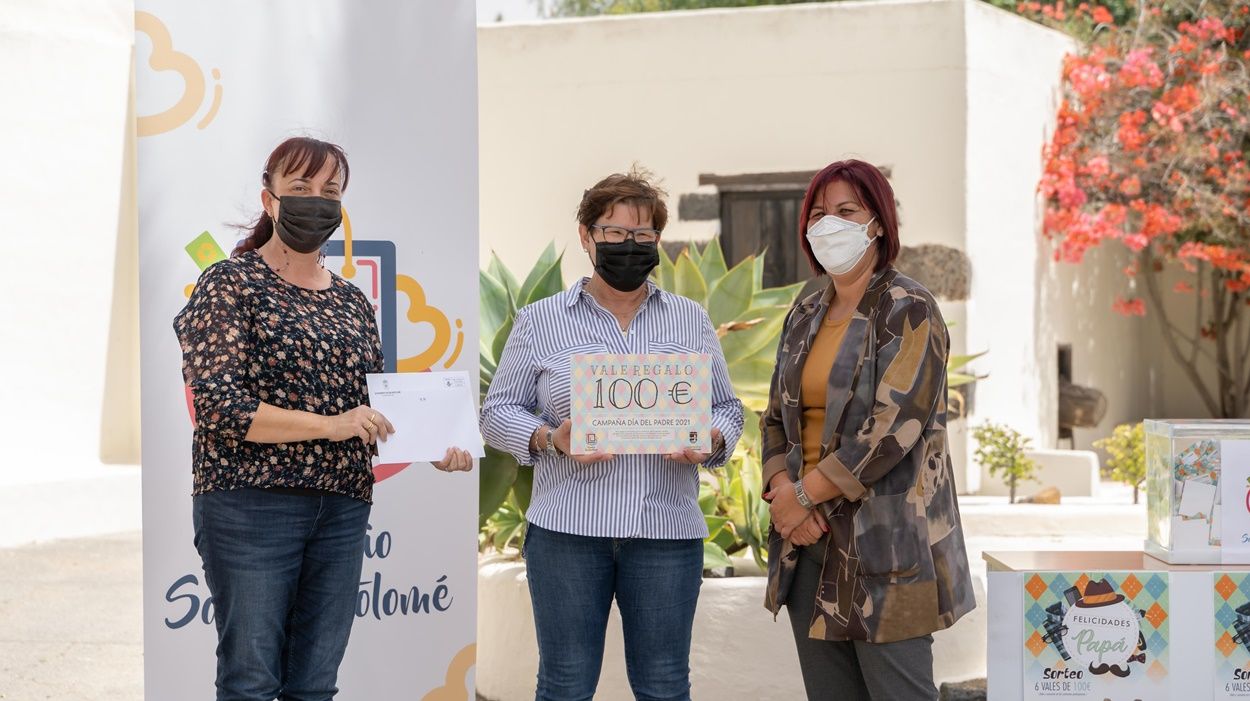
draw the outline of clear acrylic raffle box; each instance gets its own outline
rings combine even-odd
[[[1144,424],[1148,531],[1145,549],[1151,555],[1172,564],[1250,564],[1250,420],[1146,420]]]

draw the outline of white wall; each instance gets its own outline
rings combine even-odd
[[[1111,309],[1117,295],[1128,296],[1128,280],[1121,271],[1132,261],[1129,252],[1114,243],[1089,251],[1082,263],[1076,265],[1053,261],[1051,244],[1043,242],[1039,256],[1041,290],[1038,340],[1049,367],[1055,368],[1058,344],[1071,344],[1073,351],[1073,379],[1076,384],[1100,389],[1108,399],[1108,413],[1098,428],[1077,429],[1074,436],[1076,449],[1092,449],[1093,442],[1110,434],[1117,424],[1134,423],[1153,416],[1149,382],[1149,349],[1156,332],[1148,320],[1120,315]],[[1050,400],[1058,401],[1055,393]]]
[[[1041,173],[1041,153],[1057,106],[1056,95],[1063,55],[1075,47],[1068,37],[980,2],[966,2],[967,78],[967,249],[973,268],[972,296],[968,304],[967,344],[970,349],[990,352],[974,366],[990,377],[977,386],[974,424],[984,420],[1005,423],[1031,437],[1037,447],[1052,447],[1056,432],[1057,389],[1052,334],[1046,327],[1046,306],[1038,279],[1042,264],[1037,239],[1036,187]]]
[[[641,162],[663,178],[672,196],[670,239],[704,238],[716,232],[715,222],[676,222],[677,195],[699,191],[698,175],[814,170],[842,157],[855,156],[893,167],[893,182],[902,204],[904,242],[963,245],[963,58],[960,1],[884,1],[662,13],[479,27],[482,257],[494,249],[513,270],[527,270],[550,239],[567,248],[566,278],[590,269],[576,241],[575,210],[583,190],[605,175]]]
[[[4,156],[0,160],[0,189],[6,212],[5,256],[0,257],[0,405],[0,486],[108,473],[100,463],[106,367],[117,263],[119,211],[132,32],[131,5],[124,0],[7,0],[0,23],[0,92],[5,98],[0,120]],[[132,457],[110,447],[110,456]]]

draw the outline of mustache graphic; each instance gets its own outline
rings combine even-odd
[[[1090,672],[1095,675],[1101,675],[1109,673],[1120,678],[1127,678],[1131,672],[1127,666],[1122,667],[1118,665],[1098,664],[1091,664],[1089,668]],[[1140,661],[1144,662],[1144,655],[1140,655],[1141,659]]]

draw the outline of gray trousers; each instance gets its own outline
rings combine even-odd
[[[815,607],[815,599],[824,557],[825,540],[801,549],[787,608],[796,644],[808,701],[935,701],[939,698],[933,680],[932,635],[890,643],[873,643],[858,641],[826,641],[809,638],[808,633]]]

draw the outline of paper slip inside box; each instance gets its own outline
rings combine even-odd
[[[1184,485],[1178,510],[1179,515],[1186,518],[1209,518],[1218,488],[1212,484],[1191,480],[1187,480]]]
[[[1172,549],[1177,550],[1201,550],[1209,547],[1210,531],[1209,522],[1205,519],[1185,519],[1178,516],[1172,518]]]

